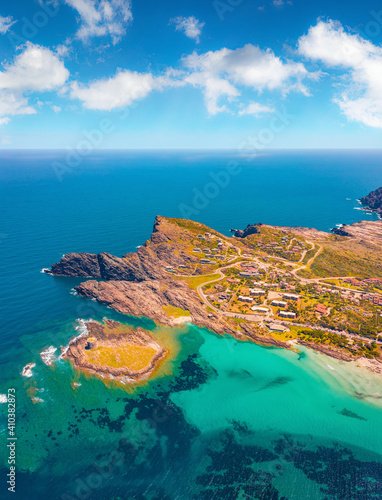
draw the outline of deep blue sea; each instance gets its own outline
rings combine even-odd
[[[267,349],[220,338],[194,327],[173,330],[183,346],[173,375],[134,394],[106,387],[99,380],[79,378],[67,362],[57,362],[53,367],[44,365],[39,353],[50,346],[59,347],[75,334],[76,319],[109,317],[155,329],[148,320],[124,317],[70,292],[81,279],[51,277],[40,272],[69,252],[109,252],[118,256],[133,251],[150,237],[155,215],[192,218],[228,235],[230,228],[242,228],[253,222],[291,226],[306,226],[328,231],[337,224],[377,219],[376,215],[360,211],[357,200],[382,184],[382,151],[276,151],[250,157],[231,152],[143,152],[109,151],[94,152],[73,166],[68,165],[65,151],[0,151],[0,341],[0,394],[13,386],[17,393],[17,493],[12,497],[6,488],[6,404],[0,404],[1,459],[0,498],[38,499],[159,500],[192,499],[363,499],[382,498],[382,429],[381,381],[310,351],[299,355],[277,349]],[[21,377],[22,368],[29,362],[37,363],[30,378]],[[72,381],[83,384],[74,391]],[[159,410],[163,418],[153,421]]]

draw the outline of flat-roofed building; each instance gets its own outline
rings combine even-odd
[[[285,307],[287,306],[287,302],[283,301],[275,300],[273,300],[271,304],[272,306],[277,307]]]
[[[300,296],[296,294],[288,293],[287,293],[283,295],[283,299],[284,298],[288,300],[292,300],[297,301],[300,299]]]
[[[244,296],[239,296],[238,299],[240,302],[252,303],[254,299],[252,297]]]
[[[262,313],[266,314],[270,312],[269,311],[267,308],[259,306],[255,306],[251,307],[251,310],[258,313]]]
[[[279,314],[280,317],[291,319],[295,319],[297,316],[298,315],[294,312],[290,311],[280,311]]]

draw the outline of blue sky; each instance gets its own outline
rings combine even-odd
[[[376,1],[238,0],[184,0],[158,2],[154,0],[21,0],[0,4],[0,148],[85,148],[90,141],[93,148],[229,148],[244,152],[269,148],[380,148],[382,131],[382,5]]]

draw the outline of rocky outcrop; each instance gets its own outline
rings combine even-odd
[[[331,229],[331,232],[339,236],[352,237],[352,235],[348,232],[343,229],[344,226],[340,226],[342,227],[336,227]]]
[[[77,337],[70,342],[62,357],[71,360],[77,369],[96,374],[104,378],[121,379],[125,378],[138,380],[152,372],[157,365],[166,355],[166,351],[154,338],[150,333],[140,328],[133,330],[128,327],[112,321],[105,319],[103,324],[96,322],[87,322],[87,329],[97,345],[95,352],[92,356],[88,356],[88,337],[81,336]],[[153,352],[152,358],[148,360],[142,368],[138,369],[133,368],[124,364],[121,366],[113,366],[102,363],[97,359],[97,353],[103,349],[111,350],[115,352],[116,359],[120,359],[119,350],[128,349],[132,345],[151,348]],[[109,332],[122,326],[122,328],[126,330],[115,335]],[[105,326],[108,332],[105,332]]]
[[[244,238],[250,235],[260,233],[259,227],[263,226],[262,225],[261,223],[258,223],[253,225],[249,224],[247,226],[244,230],[237,230],[234,232],[234,236],[238,238]]]
[[[70,253],[65,255],[61,258],[60,262],[52,265],[51,270],[45,271],[49,274],[67,276],[92,277],[101,278],[100,268],[97,255],[88,253]]]
[[[114,256],[106,252],[98,254],[84,253],[71,253],[64,255],[58,263],[52,265],[51,269],[44,272],[50,274],[63,276],[100,278],[108,280],[139,282],[151,279],[160,279],[166,277],[165,267],[197,263],[196,257],[188,255],[185,251],[185,247],[189,244],[189,235],[185,236],[180,228],[176,231],[173,225],[169,224],[165,218],[157,216],[155,221],[152,238],[134,253],[129,253],[121,257]],[[169,244],[174,237],[178,241],[178,251],[174,253],[174,246]],[[182,247],[182,234],[184,238],[184,244]]]
[[[382,216],[382,187],[381,187],[373,191],[366,196],[360,199],[360,201],[362,205],[371,210],[375,212],[379,215]]]

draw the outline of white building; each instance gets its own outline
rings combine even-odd
[[[300,296],[296,294],[287,293],[283,295],[283,299],[284,298],[288,300],[292,300],[297,301],[300,299]]]
[[[269,310],[267,308],[259,306],[253,306],[251,309],[252,311],[260,313],[264,313],[265,314],[269,312]]]
[[[295,319],[297,315],[295,312],[285,311],[280,311],[279,316],[284,318]]]
[[[254,299],[252,297],[244,296],[239,296],[238,299],[239,301],[248,303],[252,303]]]
[[[273,300],[271,304],[272,306],[277,307],[285,307],[287,306],[287,302],[283,301],[275,300]]]

